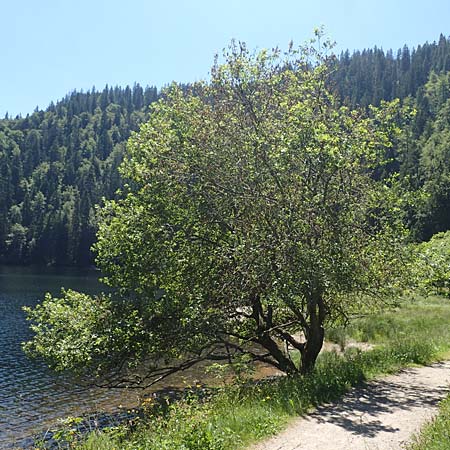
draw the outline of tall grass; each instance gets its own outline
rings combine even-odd
[[[322,354],[313,373],[307,376],[283,377],[256,384],[244,384],[225,388],[209,401],[201,402],[192,397],[176,403],[148,418],[133,431],[93,433],[78,448],[85,450],[139,449],[158,450],[229,450],[243,448],[248,444],[274,434],[282,428],[291,417],[305,414],[316,405],[338,398],[352,386],[381,373],[393,372],[406,365],[428,363],[450,349],[450,301],[437,298],[426,300],[410,300],[397,310],[357,320],[349,329],[338,331],[337,335],[379,344],[376,348],[366,353],[351,348],[343,354],[331,353]]]
[[[340,344],[344,333],[345,339],[352,339],[359,342],[366,342],[381,345],[390,345],[408,342],[419,346],[424,344],[432,346],[435,356],[443,356],[450,348],[450,300],[438,297],[423,298],[419,297],[411,297],[403,301],[400,307],[393,310],[370,315],[353,321],[347,328],[343,329],[339,327],[328,331],[328,337]]]

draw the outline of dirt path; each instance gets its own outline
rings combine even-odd
[[[414,433],[418,432],[422,425],[432,417],[437,411],[438,402],[450,392],[450,360],[430,366],[403,370],[397,374],[373,381],[351,391],[339,402],[321,406],[313,413],[307,417],[295,419],[284,432],[251,448],[253,450],[384,450],[402,449]]]

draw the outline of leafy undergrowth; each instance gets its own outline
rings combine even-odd
[[[408,450],[450,450],[450,395],[446,400],[442,401],[440,405],[439,415],[422,429],[421,433],[414,440]]]
[[[352,386],[380,374],[393,372],[409,364],[426,364],[441,356],[450,349],[450,301],[438,298],[410,301],[397,310],[357,320],[349,329],[331,331],[342,339],[343,333],[351,338],[379,344],[375,349],[367,352],[349,349],[342,355],[335,353],[326,353],[321,356],[314,372],[310,376],[281,377],[256,384],[244,384],[225,388],[209,401],[201,402],[193,396],[163,408],[130,431],[125,428],[116,428],[106,432],[92,434],[77,448],[85,450],[140,449],[177,450],[228,450],[237,449],[276,433],[294,416],[305,414],[318,404],[338,398]],[[421,448],[449,448],[445,447],[417,447]]]

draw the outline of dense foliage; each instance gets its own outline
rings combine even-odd
[[[420,271],[419,278],[426,289],[442,296],[450,297],[450,231],[436,234],[427,242],[422,243],[418,246],[419,260],[422,263],[417,266]]]
[[[322,347],[325,325],[361,309],[362,305],[393,301],[407,265],[398,185],[389,178],[375,176],[390,145],[387,134],[396,134],[392,122],[396,104],[372,110],[368,119],[342,105],[325,87],[330,68],[328,58],[313,48],[265,51],[254,56],[243,46],[232,45],[223,65],[214,65],[210,83],[197,83],[187,92],[174,85],[153,105],[149,121],[131,138],[121,171],[130,182],[125,198],[107,202],[96,245],[100,267],[121,301],[88,300],[89,317],[79,306],[79,294],[68,292],[60,299],[48,298],[30,314],[36,335],[26,348],[46,358],[56,367],[100,372],[140,361],[148,366],[146,374],[152,382],[173,371],[173,364],[184,367],[204,359],[232,360],[243,355],[270,364],[287,373],[310,372]],[[121,318],[122,344],[116,345],[114,329],[107,318],[111,315]],[[83,328],[96,336],[90,343],[79,330],[80,323],[87,323]],[[102,316],[108,326],[97,326]],[[74,346],[84,351],[66,351]],[[298,351],[298,363],[291,355]]]
[[[75,92],[43,111],[38,110],[24,118],[6,118],[0,121],[0,262],[23,264],[29,263],[87,265],[94,261],[89,247],[94,243],[97,227],[97,219],[94,207],[101,202],[101,197],[114,198],[116,189],[123,185],[117,170],[124,153],[126,140],[148,117],[148,105],[157,99],[158,95],[155,88],[142,89],[138,84],[131,88],[106,88],[102,91]],[[399,173],[409,190],[416,193],[424,188],[425,197],[410,210],[408,223],[416,239],[428,240],[434,233],[450,229],[450,205],[448,149],[449,128],[448,115],[450,96],[448,74],[450,67],[450,40],[441,35],[438,42],[424,44],[412,50],[405,46],[395,54],[377,48],[354,52],[344,52],[336,62],[329,86],[351,107],[379,105],[381,101],[398,98],[416,115],[405,121],[406,114],[399,115],[398,124],[405,132],[386,153],[392,162],[383,168],[384,174]]]
[[[438,42],[428,43],[411,50],[406,46],[394,57],[392,51],[385,52],[376,48],[353,53],[350,57],[348,52],[341,54],[334,72],[332,86],[345,103],[354,106],[378,105],[384,100],[400,99],[403,109],[396,122],[403,131],[402,136],[396,139],[386,155],[392,161],[380,171],[384,175],[398,173],[408,191],[415,193],[416,203],[410,211],[408,224],[416,240],[428,240],[433,234],[450,229],[450,187],[449,127],[450,89],[449,82],[450,60],[450,39],[441,35]]]

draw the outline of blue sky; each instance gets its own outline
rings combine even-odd
[[[12,115],[29,113],[38,105],[42,108],[75,89],[103,88],[106,83],[113,85],[140,84],[161,86],[174,80],[185,82],[207,77],[214,55],[227,45],[232,38],[246,41],[250,48],[286,46],[291,39],[299,44],[310,38],[315,27],[324,25],[328,35],[337,42],[337,49],[360,49],[375,46],[397,49],[406,43],[412,47],[425,42],[437,40],[440,33],[450,36],[450,0],[379,0],[375,1],[357,0],[229,0],[225,1],[199,0],[184,1],[122,0],[0,0],[0,37],[2,44],[0,55],[0,117],[7,111]]]

